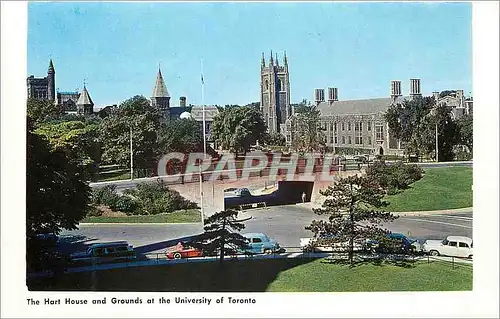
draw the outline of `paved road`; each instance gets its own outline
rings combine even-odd
[[[61,233],[61,248],[65,253],[77,250],[84,250],[87,245],[99,241],[107,241],[126,240],[135,247],[139,254],[147,253],[162,252],[168,247],[175,245],[180,238],[197,234],[202,232],[202,223],[192,224],[142,225],[82,225],[79,230]],[[299,205],[287,205],[247,211],[243,214],[253,218],[245,222],[246,227],[242,232],[263,232],[275,239],[284,247],[298,247],[300,237],[309,237],[313,234],[304,228],[314,219],[326,218],[314,214],[309,208]],[[428,216],[402,216],[393,222],[384,226],[395,232],[400,232],[422,240],[429,239],[441,239],[449,235],[459,235],[472,237],[472,211],[463,213],[452,213]]]
[[[246,227],[244,231],[253,232],[263,232],[274,238],[284,246],[299,246],[299,238],[304,237],[310,237],[313,232],[303,229],[314,219],[327,218],[323,216],[316,215],[309,209],[300,205],[291,205],[287,206],[275,207],[245,212],[251,215],[253,219],[246,222]],[[439,216],[402,216],[391,223],[382,225],[393,232],[398,232],[415,237],[421,240],[430,239],[441,239],[449,235],[459,235],[472,237],[472,212],[463,213],[443,214]]]

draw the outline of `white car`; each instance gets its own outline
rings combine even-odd
[[[472,258],[473,254],[473,244],[472,239],[468,237],[458,236],[449,236],[443,240],[426,240],[422,247],[423,251],[433,256],[441,256],[439,255],[457,257]]]

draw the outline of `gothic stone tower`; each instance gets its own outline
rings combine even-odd
[[[51,101],[55,101],[55,69],[51,58],[50,60],[47,77],[48,99]]]
[[[152,96],[151,98],[152,106],[156,107],[160,110],[161,114],[165,116],[166,119],[169,119],[170,115],[170,96],[161,73],[161,69],[158,69],[157,77]]]
[[[288,63],[286,53],[284,55],[284,66],[280,66],[277,55],[276,56],[276,61],[273,60],[272,51],[271,52],[269,63],[266,67],[264,53],[262,54],[261,69],[261,110],[269,133],[284,133],[284,125],[287,118],[293,114],[290,106],[290,89]]]

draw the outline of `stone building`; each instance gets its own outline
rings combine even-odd
[[[271,53],[268,65],[266,65],[264,54],[262,54],[260,79],[261,95],[260,99],[261,111],[263,115],[266,126],[267,125],[269,133],[283,133],[285,130],[285,122],[293,113],[290,103],[290,88],[288,62],[285,52],[282,66],[279,65],[278,56],[275,61]]]
[[[400,141],[391,136],[388,125],[384,118],[384,114],[391,104],[403,103],[403,100],[421,96],[420,79],[410,79],[408,96],[402,96],[401,81],[391,81],[390,88],[390,96],[383,98],[377,98],[339,101],[338,88],[328,88],[328,98],[325,102],[325,89],[315,89],[315,104],[321,115],[321,126],[325,134],[327,147],[337,153],[347,153],[391,155],[402,155],[405,151]],[[452,106],[452,117],[457,119],[466,114],[472,114],[472,99],[468,100],[464,97],[463,90],[458,90],[442,96],[437,91],[433,95],[438,104],[442,103]],[[295,116],[293,115],[287,120],[285,136],[288,144],[292,143],[293,131]]]
[[[52,59],[50,59],[47,77],[41,78],[36,78],[31,74],[27,79],[27,94],[28,98],[31,98],[43,100],[55,101],[55,70]]]
[[[166,118],[170,118],[169,112],[170,106],[170,96],[166,86],[160,69],[158,69],[157,76],[151,99],[152,106],[157,107],[160,111]]]
[[[93,108],[94,104],[86,88],[85,84],[81,93],[76,91],[66,92],[56,92],[55,85],[55,70],[52,59],[50,59],[47,77],[41,78],[36,78],[31,74],[27,79],[27,88],[28,98],[52,101],[56,105],[57,105],[63,114],[76,114],[89,115],[93,113]]]
[[[203,106],[187,104],[187,98],[184,96],[180,96],[178,106],[170,106],[170,96],[161,73],[161,70],[158,70],[157,76],[151,99],[151,105],[158,108],[164,116],[166,120],[181,119],[186,119],[191,118],[200,123],[203,123]],[[205,130],[207,141],[212,141],[211,131],[213,119],[219,112],[218,108],[213,105],[205,105]]]

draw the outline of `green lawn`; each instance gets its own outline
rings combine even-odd
[[[422,179],[412,184],[410,189],[408,189],[399,194],[388,196],[387,199],[390,203],[387,210],[396,212],[413,211],[421,211],[472,207],[472,168],[466,167],[444,167],[440,168],[425,168],[425,174]]]
[[[170,213],[154,215],[138,215],[119,217],[87,217],[80,222],[83,223],[190,223],[201,222],[201,211],[194,209],[192,210],[183,210],[177,211]]]
[[[217,262],[190,263],[140,267],[120,268],[84,273],[70,273],[51,278],[36,278],[28,280],[29,290],[100,291],[155,291],[184,292],[320,292],[389,291],[447,291],[472,290],[472,267],[463,265],[453,268],[449,263],[426,261],[413,263],[407,268],[387,264],[375,265],[370,263],[360,264],[353,268],[345,265],[333,264],[320,259],[295,258],[289,259],[245,260],[227,261],[222,269]]]
[[[349,266],[323,262],[318,260],[309,264],[296,267],[280,273],[275,281],[269,285],[268,291],[277,292],[299,292],[303,291],[320,292],[330,291],[337,292],[365,292],[388,291],[449,291],[472,290],[472,267],[460,266],[453,269],[451,264],[436,262],[418,262],[407,268],[388,264],[376,265],[369,263],[359,265],[353,268]]]

